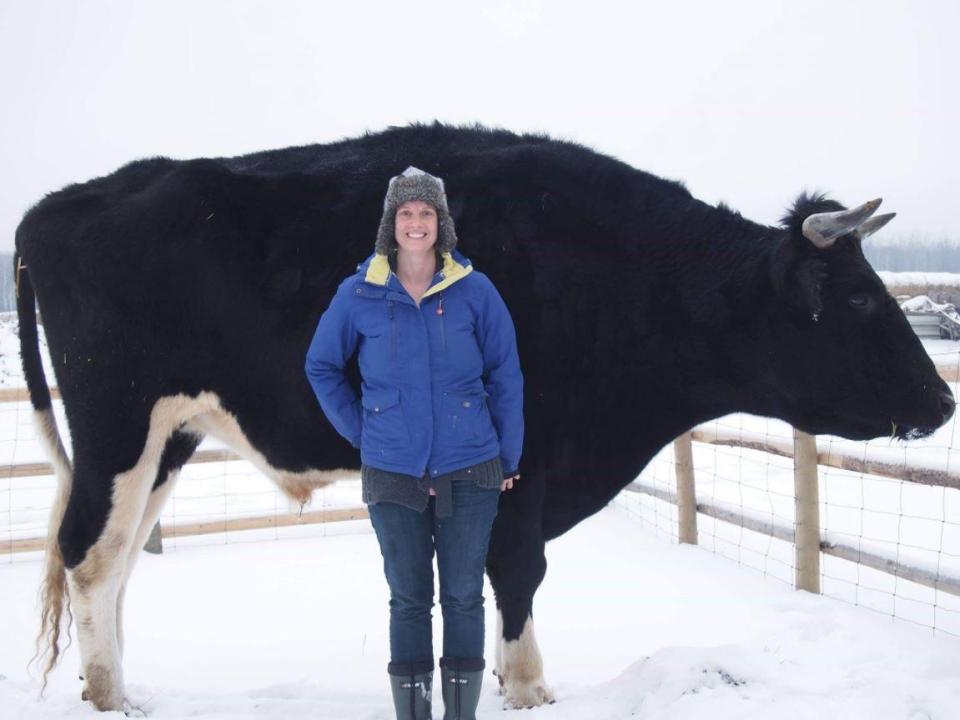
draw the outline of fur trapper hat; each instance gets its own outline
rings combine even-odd
[[[396,251],[397,247],[395,236],[395,216],[398,207],[405,202],[416,200],[424,201],[433,206],[437,213],[438,227],[438,235],[435,247],[439,254],[451,252],[457,244],[457,238],[452,217],[449,212],[443,180],[410,165],[402,174],[391,178],[384,201],[384,209],[378,232],[375,248],[377,254],[388,255]]]

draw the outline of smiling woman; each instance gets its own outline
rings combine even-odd
[[[437,235],[437,217],[436,212],[431,204],[418,200],[404,202],[396,211],[396,240],[399,247],[406,253],[422,253],[433,248]]]
[[[522,382],[512,319],[494,286],[454,249],[457,240],[442,181],[413,167],[390,181],[375,252],[340,288],[319,323],[306,360],[306,371],[321,406],[334,427],[361,452],[363,493],[384,559],[384,569],[391,592],[390,613],[391,660],[388,669],[398,719],[430,718],[433,666],[431,614],[433,599],[433,554],[436,549],[444,632],[441,665],[443,698],[450,717],[473,719],[479,699],[484,661],[483,571],[500,492],[516,481],[523,435]],[[363,388],[359,400],[346,380],[346,363],[357,351]]]

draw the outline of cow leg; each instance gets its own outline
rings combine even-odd
[[[179,470],[169,473],[168,478],[160,487],[152,491],[148,499],[143,519],[131,545],[125,562],[123,574],[117,596],[116,619],[117,640],[121,661],[124,651],[123,612],[125,594],[128,582],[140,553],[156,522],[165,503],[172,491],[179,474]]]
[[[168,490],[151,498],[159,477],[166,479],[170,469],[183,464],[174,461],[181,455],[188,457],[196,446],[197,436],[178,431],[189,418],[209,408],[203,398],[174,397],[159,399],[152,409],[148,423],[138,423],[135,415],[113,414],[110,419],[122,425],[111,433],[89,434],[75,441],[75,463],[74,484],[59,535],[60,545],[65,559],[67,584],[72,609],[77,622],[77,635],[85,684],[84,695],[98,710],[131,710],[125,700],[118,622],[118,607],[122,604],[121,589],[129,575],[128,565],[135,545],[139,549],[150,527],[144,528],[148,507],[154,522]],[[108,461],[130,468],[113,474],[103,467]],[[147,430],[138,439],[137,427]]]
[[[505,696],[505,705],[516,708],[527,708],[555,702],[554,693],[544,679],[542,658],[535,636],[532,612],[522,609],[532,603],[532,598],[527,602],[506,602],[505,607],[498,607],[497,616],[498,643],[496,650],[496,674],[500,683],[500,694]],[[523,621],[512,620],[513,624],[521,626],[521,630],[508,637],[506,629],[512,625],[504,620],[504,615],[515,618],[522,617]]]
[[[143,517],[137,530],[126,560],[124,572],[118,593],[116,614],[118,643],[121,660],[124,652],[123,611],[127,584],[143,548],[165,505],[175,486],[181,468],[187,461],[201,441],[203,436],[178,431],[167,441],[154,485],[147,502]]]
[[[488,573],[495,592],[498,611],[497,644],[495,670],[506,705],[514,707],[531,707],[553,702],[555,696],[544,680],[542,659],[534,633],[532,614],[533,597],[545,574],[546,564],[540,519],[544,482],[542,474],[523,475],[513,489],[503,494],[497,519],[494,526],[487,562]]]
[[[126,473],[115,480],[112,505],[103,531],[78,564],[66,570],[67,582],[73,613],[77,621],[77,633],[84,683],[83,698],[91,701],[98,710],[125,710],[124,686],[118,630],[117,609],[131,549],[147,505],[154,474],[143,474],[139,477]],[[69,520],[70,506],[66,512]]]

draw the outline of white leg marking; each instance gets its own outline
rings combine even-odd
[[[183,426],[187,432],[208,433],[223,440],[272,479],[292,498],[302,503],[308,502],[313,490],[346,477],[355,477],[356,471],[345,470],[290,472],[272,467],[247,439],[235,417],[223,409],[218,395],[203,391],[195,397],[180,395],[161,398],[152,409],[146,443],[135,466],[114,478],[112,504],[105,528],[95,544],[88,549],[83,561],[67,573],[67,584],[77,620],[79,646],[86,685],[85,694],[99,710],[122,710],[126,707],[121,659],[122,634],[120,627],[124,591],[136,558],[173,484],[168,480],[165,494],[158,491],[155,498],[150,497],[164,445],[173,432]],[[147,514],[154,517],[147,523]]]
[[[76,580],[76,573],[67,570],[67,580],[73,612],[77,622],[77,634],[81,657],[81,664],[84,681],[83,699],[91,701],[98,710],[123,710],[123,678],[116,633],[116,599],[119,586],[119,578],[114,569],[109,567],[110,575],[91,588]]]
[[[505,707],[526,708],[554,702],[554,694],[544,680],[542,658],[536,642],[532,618],[528,617],[519,639],[504,642],[502,632],[502,617],[498,610],[498,625],[497,672],[501,687],[501,694],[505,696]]]
[[[71,602],[77,621],[77,632],[85,684],[84,695],[100,710],[123,710],[125,701],[117,609],[122,602],[120,591],[129,575],[127,566],[132,548],[142,526],[164,445],[174,430],[191,417],[218,405],[217,398],[202,392],[196,399],[182,395],[160,398],[152,409],[146,442],[137,463],[130,469],[117,475],[113,481],[112,504],[103,532],[78,565],[66,573]],[[158,497],[157,505],[162,506],[163,497]]]
[[[135,535],[126,560],[124,571],[117,599],[117,608],[116,615],[118,644],[121,660],[124,652],[123,608],[127,584],[145,543],[157,520],[179,477],[179,469],[170,472],[166,481],[156,490],[152,491],[149,497],[140,526]]]

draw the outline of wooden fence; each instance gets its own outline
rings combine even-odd
[[[697,513],[795,544],[795,588],[820,593],[820,552],[850,561],[938,590],[960,596],[960,578],[946,576],[849,546],[824,540],[820,532],[818,465],[950,488],[960,488],[960,475],[934,468],[908,467],[870,460],[839,452],[819,453],[813,436],[794,430],[793,444],[744,432],[731,434],[698,429],[674,441],[676,492],[635,482],[626,488],[676,505],[678,509],[678,536],[681,543],[697,544]],[[795,520],[793,528],[751,517],[716,505],[696,501],[692,451],[692,441],[758,450],[794,459]]]
[[[161,539],[249,530],[354,520],[368,518],[368,512],[365,506],[340,508],[329,508],[313,511],[230,518],[166,525],[158,523],[147,544],[148,551],[159,552]],[[0,477],[9,478],[53,476],[55,472],[51,463],[44,462],[10,464],[0,467]],[[0,542],[0,554],[37,551],[45,549],[46,537],[30,537]],[[188,464],[212,463],[245,460],[241,456],[228,449],[197,450],[190,458]],[[26,388],[0,388],[0,404],[28,401],[29,395]],[[52,399],[59,399],[59,391],[55,387],[50,389]]]
[[[936,467],[908,466],[869,459],[841,451],[819,452],[814,437],[795,430],[793,442],[749,432],[695,429],[674,441],[676,492],[635,482],[626,488],[677,505],[679,542],[690,544],[698,543],[697,518],[698,513],[795,544],[795,585],[799,589],[820,593],[820,553],[831,555],[900,577],[960,597],[960,578],[948,577],[842,544],[827,542],[821,537],[819,515],[818,465],[928,485],[960,489],[960,475]],[[793,528],[747,516],[729,509],[697,501],[692,442],[752,449],[794,459],[795,495],[795,523]],[[243,530],[362,519],[368,517],[366,508],[362,506],[293,513],[225,519],[160,527],[162,537],[177,537]],[[33,477],[55,474],[50,463],[22,463],[0,467],[0,477]],[[35,551],[44,548],[45,538],[36,537],[0,542],[0,553]],[[242,460],[240,456],[230,450],[200,450],[187,461],[192,464]],[[26,389],[0,389],[0,403],[28,400]],[[58,397],[55,387],[50,394]]]

